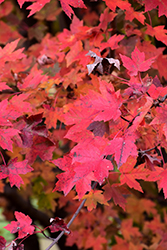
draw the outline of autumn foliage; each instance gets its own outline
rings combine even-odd
[[[24,240],[39,233],[56,243],[54,232],[61,231],[66,234],[66,246],[76,245],[78,249],[147,250],[167,250],[167,162],[167,58],[166,54],[167,38],[166,22],[167,12],[167,0],[113,0],[94,1],[70,0],[36,0],[28,4],[25,10],[25,0],[18,0],[18,3],[8,0],[1,0],[0,11],[0,143],[1,150],[0,179],[0,205],[7,220],[11,221],[5,228],[15,237],[10,249],[24,250]],[[11,200],[13,192],[34,211],[15,204],[15,199]],[[0,238],[0,250],[4,250],[8,246],[3,234]],[[62,20],[66,20],[68,15],[69,28],[61,29]],[[45,223],[37,217],[41,213],[49,219]],[[64,211],[64,217],[59,216],[60,211]],[[47,230],[52,236],[46,235]],[[29,19],[34,24],[28,24]],[[69,220],[75,215],[75,220]],[[36,209],[32,204],[36,202]]]

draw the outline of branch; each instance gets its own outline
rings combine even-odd
[[[82,208],[84,204],[86,201],[86,199],[84,199],[74,214],[69,222],[68,221],[67,227],[69,227],[72,223]],[[54,241],[45,249],[47,250],[51,249],[52,246],[57,243],[60,238],[62,237],[65,232],[63,231],[57,236],[58,237],[54,239]]]
[[[69,222],[68,221],[67,227],[69,227],[72,223],[76,217],[77,216],[84,205],[84,204],[86,201],[86,199],[84,199],[81,203],[80,205],[74,214]],[[57,243],[59,239],[63,236],[65,232],[63,230],[53,241],[46,249],[47,250],[51,249],[52,246]],[[93,189],[96,187],[97,183],[98,182],[94,182],[92,186],[92,190]]]

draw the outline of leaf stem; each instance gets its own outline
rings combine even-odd
[[[129,80],[119,77],[111,73],[110,75],[116,78],[118,78],[118,79],[129,83]]]
[[[5,160],[1,151],[0,152],[1,156],[5,166],[6,166],[6,164]]]

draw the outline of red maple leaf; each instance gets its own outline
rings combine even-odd
[[[20,188],[20,185],[24,183],[22,179],[19,175],[20,174],[25,174],[32,171],[34,169],[27,164],[28,162],[29,161],[25,160],[21,162],[17,162],[17,158],[13,158],[7,165],[0,165],[0,179],[3,179],[8,177],[10,182],[11,188],[14,185]]]
[[[47,138],[48,136],[48,132],[45,126],[44,125],[40,125],[38,124],[42,122],[42,113],[39,114],[33,115],[27,118],[24,118],[25,121],[22,121],[22,123],[18,123],[18,128],[21,132],[20,136],[21,136],[24,148],[25,147],[31,147],[33,143],[33,139],[34,135],[37,135],[42,136]]]
[[[144,52],[140,52],[136,46],[135,48],[131,55],[132,59],[126,56],[120,54],[121,59],[123,63],[123,66],[127,69],[128,69],[130,77],[131,76],[135,76],[139,73],[137,72],[144,72],[148,70],[151,66],[151,65],[154,61],[156,57],[153,57],[147,60],[145,60],[145,54]]]
[[[166,137],[167,139],[167,118],[166,120],[167,114],[167,105],[164,104],[162,107],[157,107],[156,109],[157,113],[155,117],[151,123],[151,125],[156,124],[162,124],[163,126],[163,130]]]
[[[63,231],[68,234],[70,233],[70,231],[67,226],[67,225],[64,221],[64,220],[58,217],[53,218],[55,219],[51,218],[50,221],[51,225],[49,227],[52,233],[55,232],[59,231]]]
[[[47,75],[43,75],[43,72],[40,70],[38,70],[34,67],[28,76],[24,79],[23,83],[19,83],[18,81],[18,86],[20,90],[31,90],[37,88],[38,85],[42,82],[43,82],[47,81],[48,77]]]
[[[91,181],[96,179],[93,174],[92,172],[88,173],[85,173],[85,167],[82,168],[84,169],[81,169],[81,165],[80,163],[76,163],[72,164],[72,155],[68,155],[58,159],[52,161],[53,163],[65,172],[62,173],[57,175],[58,181],[56,184],[56,186],[53,191],[55,190],[62,191],[63,191],[66,196],[74,186],[75,184],[76,186],[76,190],[78,194],[79,199],[81,199],[86,192],[91,190]],[[80,165],[80,172],[82,171],[82,174],[80,175],[75,172],[75,168],[79,165]]]
[[[130,5],[131,6],[129,2],[126,0],[127,1],[121,0],[117,0],[113,1],[109,0],[102,0],[105,1],[106,4],[114,13],[117,6],[118,7],[123,10],[129,9]]]
[[[143,192],[143,191],[139,183],[139,182],[136,181],[136,179],[142,179],[148,181],[150,180],[147,177],[153,172],[145,168],[145,164],[139,165],[139,166],[134,168],[134,167],[136,163],[136,158],[129,156],[129,157],[126,163],[121,166],[119,170],[120,170],[121,174],[120,179],[121,184],[126,184],[131,188],[133,188],[141,192]]]
[[[166,45],[167,45],[167,32],[164,25],[160,25],[155,27],[153,27],[148,24],[146,24],[147,26],[147,31],[146,29],[145,33],[151,36],[155,36],[157,40],[161,41],[162,42]]]
[[[38,0],[34,2],[34,3],[27,7],[27,9],[31,10],[28,16],[29,17],[38,11],[40,11],[44,6],[46,4],[51,1],[49,0]],[[22,2],[20,1],[19,1],[20,3]]]
[[[24,214],[20,212],[15,211],[17,212],[15,212],[15,216],[17,220],[18,221],[12,221],[10,225],[9,223],[8,225],[4,227],[6,229],[12,233],[14,233],[18,232],[18,238],[23,238],[27,236],[29,233],[31,236],[34,232],[35,227],[31,225],[32,221],[31,219],[27,214],[27,216]]]
[[[121,207],[125,210],[126,206],[126,200],[124,196],[124,194],[127,194],[128,193],[127,189],[122,186],[119,186],[119,184],[114,184],[110,185],[109,183],[107,184],[103,187],[104,193],[104,198],[105,196],[106,200],[110,200],[112,198],[115,204],[120,206]]]
[[[159,16],[159,17],[163,15],[167,16],[167,0],[153,0],[149,1],[147,0],[143,0],[143,2],[145,5],[145,11],[149,11],[157,7],[158,6],[159,8],[159,12],[158,10]]]
[[[115,154],[115,161],[117,162],[118,168],[124,163],[125,163],[130,154],[132,156],[137,156],[138,154],[136,145],[134,144],[135,140],[135,136],[132,134],[133,135],[128,135],[128,133],[125,137],[121,137],[115,138],[112,140],[108,142],[108,146],[104,150],[107,155]]]
[[[52,141],[47,138],[41,136],[35,135],[34,134],[33,143],[31,147],[23,148],[22,153],[22,154],[26,154],[26,159],[28,160],[29,164],[31,164],[35,161],[37,156],[39,156],[43,161],[47,160],[51,160],[52,158],[52,154],[55,149],[56,146],[55,145]]]
[[[86,240],[85,249],[91,248],[92,249],[100,250],[104,249],[104,244],[107,244],[107,241],[105,237],[99,234],[98,235],[96,238],[93,234],[93,232],[89,232],[88,236],[87,234]]]
[[[4,149],[6,149],[10,151],[13,151],[13,143],[12,138],[16,135],[17,135],[19,131],[15,129],[11,128],[6,128],[4,129],[0,129],[0,146]]]
[[[122,99],[119,93],[115,93],[113,86],[106,82],[102,80],[101,82],[100,80],[100,90],[101,94],[90,90],[88,95],[87,95],[79,99],[83,102],[82,106],[84,106],[94,111],[94,114],[95,118],[91,121],[108,121],[112,119],[115,120],[119,117],[121,113],[119,109],[120,105],[121,107]]]
[[[160,174],[160,179],[158,183],[159,190],[163,189],[163,191],[165,199],[167,198],[167,184],[166,180],[167,176],[167,171],[165,168]]]
[[[104,180],[104,179],[108,177],[109,171],[113,169],[112,163],[108,160],[103,158],[106,153],[104,149],[105,148],[107,144],[107,140],[103,138],[99,137],[95,137],[94,139],[90,138],[82,141],[76,146],[72,149],[71,153],[73,153],[73,158],[72,163],[73,163],[77,162],[82,164],[83,165],[78,165],[74,168],[77,174],[77,176],[82,176],[91,172],[93,172],[95,177],[100,184],[102,184]]]
[[[5,63],[5,62],[10,61],[14,61],[18,59],[20,59],[26,57],[22,52],[24,49],[24,48],[16,50],[15,50],[19,41],[19,39],[18,39],[14,41],[10,43],[9,43],[3,48],[0,47],[0,53],[1,67],[3,67]]]
[[[12,127],[12,122],[11,124],[10,120],[15,120],[21,115],[23,114],[18,110],[17,111],[14,107],[14,110],[12,104],[11,105],[9,104],[7,99],[6,99],[0,102],[0,111],[1,109],[0,116],[0,126],[8,126]],[[11,103],[13,98],[15,99],[15,97],[14,96],[11,100],[10,99]],[[29,108],[29,103],[28,106]]]
[[[74,13],[71,7],[70,6],[70,5],[75,8],[86,8],[85,4],[84,3],[82,0],[60,0],[61,5],[64,11],[68,16],[70,18],[71,18],[71,14],[75,14]]]
[[[6,246],[6,241],[4,237],[0,236],[0,250],[5,250]]]
[[[119,47],[118,43],[126,36],[122,35],[116,35],[116,34],[112,36],[107,40],[109,41],[100,44],[100,49],[101,51],[108,47],[109,47],[113,50],[118,48]]]

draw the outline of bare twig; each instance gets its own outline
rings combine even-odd
[[[69,222],[68,221],[67,227],[69,227],[72,223],[82,208],[86,200],[85,198],[81,203],[80,205],[74,214]],[[57,243],[60,238],[62,237],[65,232],[63,231],[57,236],[58,237],[53,240],[53,242],[45,249],[47,250],[51,249],[52,246]]]
[[[68,221],[67,227],[69,227],[77,216],[84,205],[84,204],[86,201],[86,199],[84,199],[81,203],[80,205],[74,214],[69,222]],[[63,230],[53,241],[46,249],[47,250],[51,249],[53,245],[57,243],[60,238],[62,237],[65,232]],[[97,182],[94,182],[92,186],[92,189],[95,189],[97,184]]]

